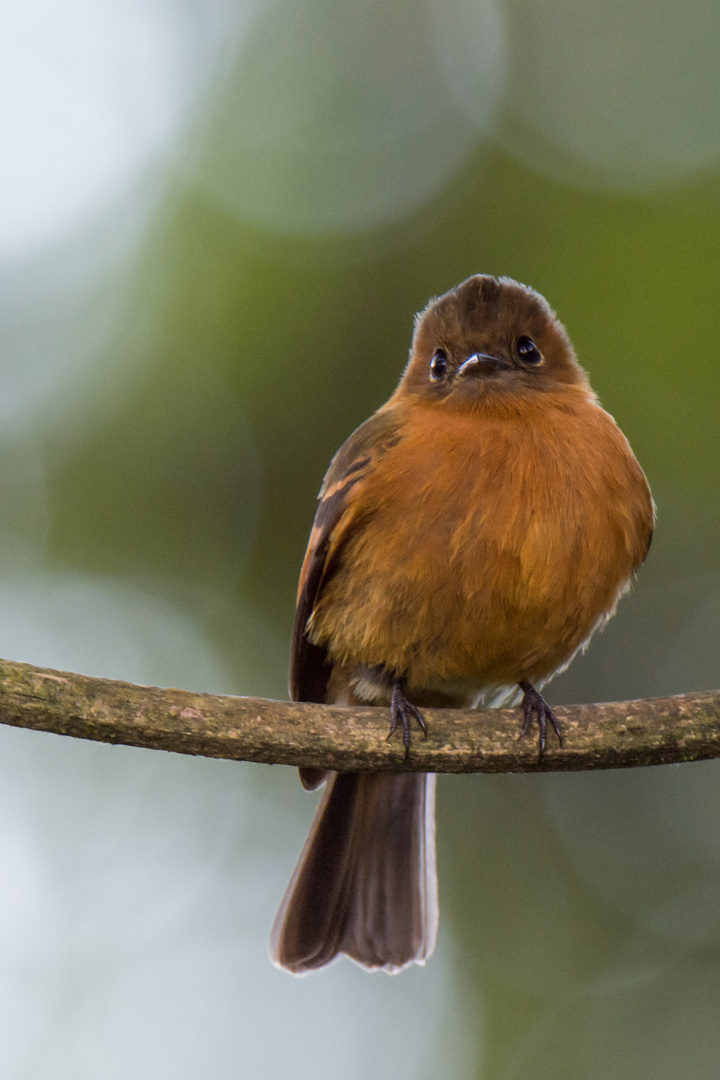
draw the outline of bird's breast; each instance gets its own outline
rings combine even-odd
[[[362,490],[362,526],[349,539],[336,573],[326,587],[313,620],[313,635],[342,664],[380,665],[407,678],[410,689],[467,684],[479,688],[543,679],[567,662],[614,606],[644,554],[652,523],[652,504],[644,476],[616,423],[591,400],[552,403],[546,394],[542,407],[498,417],[417,408],[409,413],[400,443],[388,453]]]

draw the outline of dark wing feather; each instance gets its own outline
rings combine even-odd
[[[318,507],[300,577],[292,642],[290,689],[292,700],[324,702],[331,670],[325,649],[309,641],[306,632],[308,621],[349,537],[360,520],[357,511],[357,497],[367,477],[387,451],[399,441],[399,420],[391,409],[375,414],[352,434],[333,458],[320,491]]]

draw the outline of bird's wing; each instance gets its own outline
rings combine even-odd
[[[290,678],[290,692],[293,700],[301,701],[324,702],[331,669],[325,649],[310,642],[306,633],[308,621],[327,583],[338,564],[339,556],[349,537],[362,519],[359,496],[368,478],[386,452],[400,440],[399,421],[394,411],[389,409],[375,414],[352,434],[333,458],[320,491],[319,502],[300,576],[293,633]]]

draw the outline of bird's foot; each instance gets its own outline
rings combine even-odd
[[[542,759],[547,743],[547,722],[549,721],[558,739],[559,745],[562,746],[562,737],[558,721],[553,711],[541,695],[530,683],[525,681],[519,684],[523,692],[522,708],[524,721],[523,726],[518,737],[522,738],[528,731],[536,714],[539,730],[539,750],[538,759]]]
[[[406,761],[409,755],[411,732],[411,722],[413,718],[418,724],[427,739],[427,732],[426,725],[419,710],[406,698],[401,681],[394,680],[391,701],[391,723],[388,740],[394,733],[400,721],[402,728]]]

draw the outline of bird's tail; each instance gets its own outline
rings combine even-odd
[[[363,966],[396,972],[412,962],[423,963],[435,946],[438,918],[435,842],[435,774],[331,773],[323,798],[273,926],[270,947],[273,963],[299,975],[323,967],[343,952]]]

